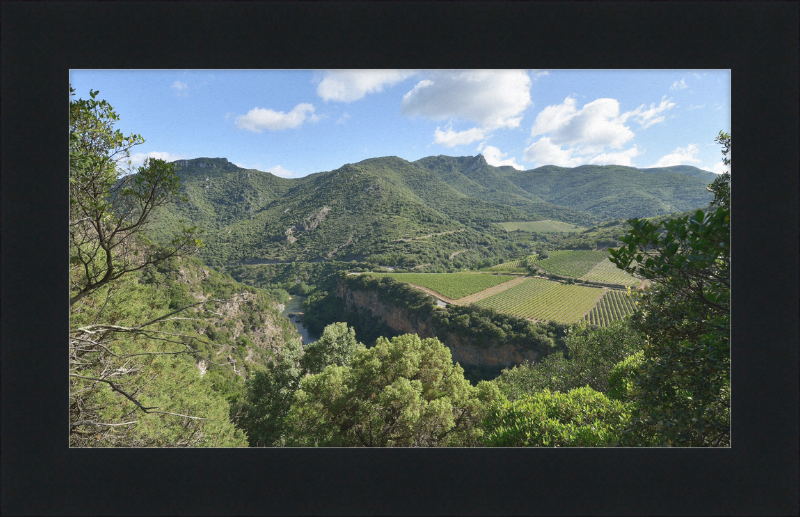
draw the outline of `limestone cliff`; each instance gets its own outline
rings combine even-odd
[[[183,285],[186,298],[179,299],[179,305],[188,307],[192,302],[219,299],[225,300],[206,305],[204,310],[199,307],[192,308],[180,316],[191,318],[194,333],[214,345],[205,347],[200,351],[214,363],[228,365],[232,372],[243,378],[249,377],[252,367],[259,368],[274,360],[281,352],[287,341],[301,339],[295,326],[281,315],[281,305],[257,289],[240,284],[192,258],[175,258],[161,270],[151,272],[147,278],[144,274],[141,282],[159,282],[163,290],[172,291]],[[204,376],[213,366],[201,358],[196,361],[196,368]]]
[[[414,333],[423,338],[436,337],[450,349],[454,361],[463,365],[478,366],[503,367],[508,368],[526,361],[537,362],[540,358],[538,353],[523,346],[491,344],[489,346],[476,344],[475,340],[439,331],[433,326],[430,315],[423,317],[417,316],[404,309],[382,300],[378,291],[363,291],[350,288],[340,280],[337,289],[336,296],[342,299],[346,310],[351,313],[361,309],[369,310],[373,316],[399,333]]]

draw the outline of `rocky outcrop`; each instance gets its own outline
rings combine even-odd
[[[534,351],[513,345],[493,346],[477,346],[473,340],[449,334],[442,334],[437,337],[450,349],[453,361],[465,365],[487,366],[508,368],[526,361],[533,363],[538,362],[540,356]]]
[[[414,333],[423,338],[436,337],[450,349],[453,361],[463,365],[496,367],[501,366],[507,368],[528,361],[532,363],[539,362],[539,353],[521,346],[492,344],[488,345],[479,345],[472,339],[438,331],[432,324],[430,316],[418,317],[403,309],[381,300],[379,291],[363,291],[351,289],[344,283],[340,281],[337,288],[336,296],[342,299],[347,312],[355,312],[361,309],[370,311],[372,315],[399,333]]]
[[[397,332],[418,334],[421,338],[434,337],[435,335],[429,318],[418,318],[411,315],[406,311],[381,300],[377,291],[364,291],[348,289],[342,281],[338,283],[336,296],[344,300],[345,308],[348,312],[356,312],[360,309],[367,309],[377,318]]]
[[[286,235],[287,241],[291,243],[296,242],[297,238],[293,235],[296,231],[297,233],[311,231],[317,228],[325,219],[330,211],[330,207],[324,205],[318,212],[307,217],[300,222],[288,228],[283,234]]]

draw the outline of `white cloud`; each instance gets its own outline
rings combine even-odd
[[[485,136],[483,131],[478,128],[472,128],[468,130],[457,132],[453,131],[451,126],[448,126],[444,131],[440,131],[439,127],[436,128],[434,135],[434,142],[448,148],[457,146],[458,145],[465,145],[484,138]]]
[[[691,105],[687,108],[686,109],[690,111],[692,110],[699,109],[705,107],[705,104],[701,105]]]
[[[171,86],[171,88],[175,89],[178,97],[184,97],[188,95],[188,84],[184,82],[176,80]]]
[[[298,127],[305,121],[316,122],[319,118],[314,115],[314,106],[307,103],[301,103],[294,107],[289,113],[279,112],[270,109],[256,108],[252,109],[245,115],[240,115],[236,117],[235,122],[236,127],[254,132],[261,133],[263,129],[276,130],[281,130]]]
[[[697,163],[701,161],[697,157],[699,152],[699,148],[697,144],[690,144],[684,148],[677,148],[670,154],[666,155],[661,158],[654,164],[649,167],[667,167],[677,165],[688,164],[688,162]]]
[[[701,169],[711,172],[715,174],[721,174],[724,172],[730,172],[730,166],[725,164],[720,161],[712,166],[706,166]]]
[[[326,75],[317,88],[317,94],[326,101],[352,102],[362,98],[368,94],[382,91],[384,87],[393,85],[415,74],[413,70],[327,70]]]
[[[225,120],[228,121],[232,115],[232,113],[231,112],[227,112],[225,116]]]
[[[653,102],[647,110],[644,104],[631,111],[620,113],[620,105],[616,99],[606,98],[597,99],[584,105],[579,111],[575,98],[567,97],[562,104],[549,106],[539,113],[531,130],[531,137],[547,135],[525,149],[524,159],[544,165],[574,166],[584,163],[611,164],[633,166],[632,158],[641,154],[636,146],[623,151],[610,153],[606,149],[620,149],[636,135],[625,123],[629,120],[635,121],[644,128],[664,121],[666,117],[660,114],[677,105],[664,96],[658,106]]]
[[[688,86],[685,81],[685,78],[682,78],[680,82],[676,81],[673,84],[670,88],[670,90],[679,90],[687,88]]]
[[[619,102],[614,99],[604,98],[588,103],[580,110],[576,110],[576,100],[568,96],[562,105],[548,106],[538,114],[531,132],[531,137],[549,133],[548,145],[576,145],[580,147],[579,152],[600,152],[606,147],[618,148],[634,137],[634,133],[623,123],[633,112],[619,116]]]
[[[574,156],[582,154],[586,155],[585,150],[576,148],[564,149],[552,142],[549,137],[543,137],[524,150],[523,159],[537,164],[537,166],[550,165],[565,167],[574,167],[585,164],[636,166],[631,159],[643,153],[636,145],[624,151],[610,153],[606,152],[593,156]]]
[[[300,177],[300,175],[290,171],[286,169],[280,165],[278,165],[268,169],[265,171],[271,173],[277,176],[285,178],[293,178]]]
[[[121,159],[118,163],[118,167],[127,170],[128,166],[124,161],[131,160],[131,167],[135,169],[143,165],[146,158],[153,158],[163,160],[167,162],[171,162],[180,159],[186,158],[186,156],[182,154],[175,154],[167,152],[160,152],[152,151],[148,153],[137,153],[133,154],[127,159]]]
[[[628,150],[616,153],[603,153],[594,157],[589,160],[588,164],[607,165],[613,165],[634,166],[632,159],[633,157],[638,156],[642,153],[636,145],[635,145]]]
[[[539,165],[555,165],[565,167],[573,167],[586,163],[582,157],[572,157],[573,149],[562,150],[560,146],[553,143],[549,137],[543,137],[524,150],[523,158],[527,161],[536,163]]]
[[[531,79],[524,70],[477,70],[475,71],[444,71],[431,73],[430,77],[417,83],[414,88],[404,95],[401,108],[401,114],[410,117],[420,116],[435,120],[454,118],[476,122],[483,130],[488,131],[500,128],[514,128],[519,126],[522,119],[521,113],[532,104],[530,95]]]
[[[488,164],[496,167],[505,166],[511,166],[518,170],[524,170],[523,166],[517,164],[514,157],[503,160],[502,158],[506,156],[509,153],[502,153],[497,147],[487,146],[483,149],[482,153],[485,159]]]
[[[535,72],[533,77],[535,81],[536,80],[540,77],[546,76],[550,75],[548,71],[541,71],[539,72]]]
[[[635,110],[623,114],[621,118],[624,120],[632,116],[640,124],[645,128],[657,123],[663,122],[665,120],[665,116],[655,116],[677,105],[671,102],[664,95],[658,107],[656,107],[654,103],[651,102],[650,109],[643,111],[644,103]]]
[[[344,124],[350,117],[350,115],[349,114],[345,112],[340,117],[335,123],[336,124]]]

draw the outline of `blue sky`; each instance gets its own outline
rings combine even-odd
[[[730,70],[319,70],[72,70],[69,77],[78,97],[88,98],[90,89],[99,90],[98,98],[107,100],[121,117],[116,127],[124,132],[141,134],[147,142],[132,151],[132,165],[140,165],[147,156],[171,160],[204,157],[223,157],[240,166],[270,172],[283,177],[299,177],[375,157],[396,156],[412,161],[431,155],[474,156],[481,152],[491,165],[509,165],[526,170],[545,165],[619,164],[641,168],[687,164],[718,173],[723,171],[720,148],[713,140],[720,130],[730,132]]]

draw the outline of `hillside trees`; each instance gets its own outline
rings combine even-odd
[[[648,336],[642,360],[631,370],[629,397],[637,405],[622,443],[689,446],[729,446],[730,405],[730,174],[723,174],[707,187],[715,196],[707,212],[697,211],[694,215],[667,220],[660,224],[638,219],[630,219],[631,231],[622,239],[626,246],[611,252],[613,261],[620,268],[651,280],[654,284],[645,293],[639,303],[640,308],[631,319],[632,327]],[[716,141],[723,145],[723,162],[730,165],[730,135],[721,131]]]
[[[191,342],[197,339],[182,332],[186,318],[176,316],[187,306],[168,311],[170,300],[187,300],[181,293],[162,293],[152,287],[138,284],[131,274],[201,245],[196,228],[182,228],[168,246],[152,246],[141,234],[156,207],[178,201],[178,180],[171,166],[160,160],[149,160],[134,174],[121,177],[117,162],[129,157],[131,148],[144,142],[140,135],[124,136],[112,126],[120,118],[106,101],[96,101],[97,91],[91,91],[89,100],[71,100],[69,104],[70,124],[70,220],[69,224],[70,300],[69,358],[70,446],[204,446],[245,444],[244,436],[229,423],[225,400],[215,395],[191,364],[178,356],[198,354]]]
[[[289,436],[287,445],[304,446],[352,446],[356,447],[399,446],[479,446],[483,432],[481,424],[486,408],[499,394],[495,386],[485,381],[473,388],[463,376],[463,369],[453,363],[449,350],[435,338],[420,339],[417,335],[407,334],[391,339],[380,338],[374,348],[357,350],[348,366],[329,365],[320,373],[303,379],[287,417]]]
[[[358,351],[364,349],[364,345],[356,340],[355,331],[342,321],[327,326],[319,340],[303,348],[301,341],[289,341],[277,359],[246,381],[246,396],[243,403],[231,410],[239,416],[235,419],[239,427],[246,431],[251,446],[266,447],[285,445],[287,439],[286,418],[302,379],[306,376],[319,373],[329,366],[347,366]]]
[[[152,212],[159,207],[186,200],[178,194],[178,179],[173,167],[162,160],[149,159],[133,174],[122,176],[118,163],[129,157],[131,148],[144,142],[142,136],[133,134],[126,137],[112,126],[120,118],[107,102],[96,100],[97,91],[90,91],[91,99],[70,101],[70,262],[77,274],[71,276],[71,305],[98,288],[125,275],[200,245],[197,227],[182,227],[179,233],[173,236],[170,246],[136,248],[136,240],[151,221]]]
[[[615,365],[640,350],[645,343],[642,334],[630,328],[626,322],[617,322],[608,327],[591,328],[581,325],[571,326],[565,340],[567,357],[560,353],[555,353],[544,357],[540,363],[533,365],[526,363],[504,371],[495,381],[504,395],[512,402],[544,390],[566,393],[571,390],[587,386],[600,393],[609,392],[609,377]]]
[[[545,390],[526,395],[512,402],[501,396],[489,409],[483,424],[485,428],[484,444],[491,446],[512,447],[587,447],[610,446],[618,440],[620,430],[629,417],[629,410],[626,405],[586,386],[564,393]]]

